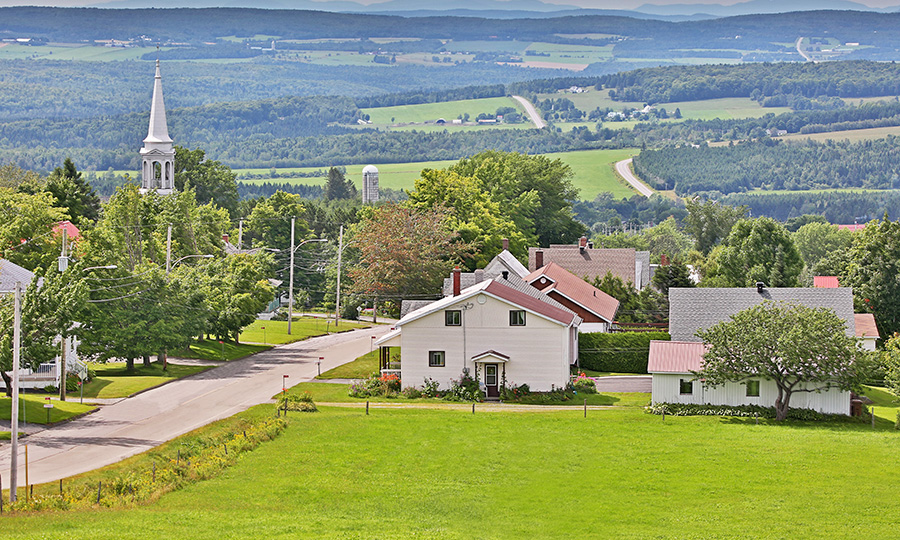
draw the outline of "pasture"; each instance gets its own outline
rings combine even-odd
[[[434,404],[424,408],[373,408],[368,416],[361,407],[321,407],[317,414],[291,413],[289,428],[276,440],[262,444],[216,478],[163,495],[157,502],[115,510],[103,509],[6,517],[0,526],[6,538],[60,537],[121,538],[379,538],[383,539],[646,538],[890,538],[896,534],[896,516],[900,507],[893,478],[898,434],[885,420],[874,430],[866,424],[756,423],[751,419],[652,416],[633,406],[590,411],[585,419],[581,409],[471,413],[468,408]]]
[[[892,126],[890,127],[885,127],[817,133],[803,134],[791,134],[776,138],[788,141],[811,140],[819,142],[823,142],[829,140],[847,140],[854,142],[884,138],[888,136],[900,136],[900,126]]]
[[[572,179],[581,199],[591,200],[604,191],[612,192],[616,198],[633,196],[635,192],[618,180],[614,172],[614,163],[637,154],[639,149],[619,149],[615,150],[591,150],[544,154],[551,159],[560,159],[572,168],[574,175]],[[457,160],[385,164],[377,164],[380,186],[396,190],[400,189],[411,190],[424,168],[439,169],[453,165]],[[282,178],[268,179],[240,180],[248,184],[269,182],[314,185],[324,185],[325,177],[314,177],[287,179]],[[363,164],[346,166],[346,174],[360,189]],[[317,167],[301,168],[275,169],[280,173],[291,171],[302,172],[327,171],[327,168]],[[238,175],[243,173],[264,174],[272,169],[234,169]]]
[[[494,114],[499,107],[512,107],[524,114],[524,109],[519,102],[507,97],[488,98],[409,105],[363,109],[364,113],[369,114],[373,124],[383,126],[401,124],[433,122],[440,118],[446,119],[447,124],[441,128],[454,128],[450,121],[468,113],[473,123],[478,114],[485,113]],[[531,123],[518,124],[523,127],[534,127]]]
[[[108,61],[139,60],[145,54],[155,49],[138,47],[130,48],[97,46],[78,43],[74,44],[54,43],[46,46],[32,46],[13,44],[0,44],[0,60],[25,59],[42,59],[104,62]],[[170,48],[164,47],[160,50],[169,50]]]

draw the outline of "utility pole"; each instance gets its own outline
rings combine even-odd
[[[289,285],[289,308],[287,334],[291,336],[291,327],[293,315],[293,299],[294,277],[294,261],[295,223],[295,217],[291,217],[291,222],[290,260]]]
[[[167,241],[166,264],[166,275],[170,274],[171,268],[171,261],[172,259],[171,244],[172,226],[170,223],[167,228]]]
[[[239,229],[238,244],[237,246],[238,250],[242,250],[242,236],[243,224],[243,220],[242,218],[239,222]]]
[[[67,360],[66,356],[67,350],[67,339],[60,334],[60,344],[61,346],[59,368],[59,397],[60,401],[66,401]],[[58,268],[60,272],[64,272],[67,268],[68,264],[67,243],[67,231],[64,227],[62,230],[62,250]]]
[[[11,445],[10,502],[15,502],[17,497],[17,466],[18,448],[19,382],[21,327],[21,282],[16,282],[14,296],[14,319],[12,377],[11,434]]]
[[[340,298],[341,270],[343,242],[343,224],[340,227],[339,241],[338,258],[337,275],[336,298],[335,327],[336,329],[339,321],[340,307]]]

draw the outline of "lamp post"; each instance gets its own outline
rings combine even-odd
[[[291,240],[290,257],[289,288],[289,297],[287,334],[291,336],[292,330],[293,306],[294,270],[294,261],[295,251],[305,244],[312,242],[326,242],[327,240],[323,238],[316,238],[308,239],[303,241],[295,247],[294,245],[295,235],[295,223],[296,217],[291,217]]]
[[[215,257],[210,254],[204,254],[202,255],[188,255],[175,260],[175,261],[170,263],[167,261],[166,275],[168,276],[173,268],[178,264],[183,261],[190,258],[200,258],[209,259]]]

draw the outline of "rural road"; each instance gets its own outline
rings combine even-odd
[[[524,97],[514,95],[512,98],[518,101],[525,108],[528,115],[534,124],[536,128],[541,129],[545,127],[546,123],[542,119],[540,115],[532,103]]]
[[[233,415],[254,405],[267,402],[282,389],[282,375],[288,375],[289,386],[309,380],[317,374],[316,360],[323,356],[322,371],[350,361],[369,351],[372,335],[379,336],[389,332],[390,326],[379,326],[373,328],[315,338],[283,346],[223,365],[101,408],[92,414],[20,439],[18,484],[25,486],[24,444],[28,445],[30,483],[35,484],[53,481],[108,465],[142,452],[213,421]],[[4,489],[9,487],[10,443],[0,445],[0,468]]]
[[[796,49],[801,56],[808,62],[817,63],[809,55],[802,50],[801,44],[804,37],[799,37],[796,42]]]
[[[642,195],[649,198],[654,192],[650,187],[645,184],[633,174],[630,168],[633,158],[629,158],[618,162],[615,165],[616,172],[620,175],[636,190]]]

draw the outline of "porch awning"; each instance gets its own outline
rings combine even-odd
[[[489,350],[476,355],[472,357],[473,363],[507,363],[511,358],[508,356],[493,350]]]
[[[374,345],[380,347],[399,347],[401,344],[401,329],[396,329],[378,339],[374,343]]]

